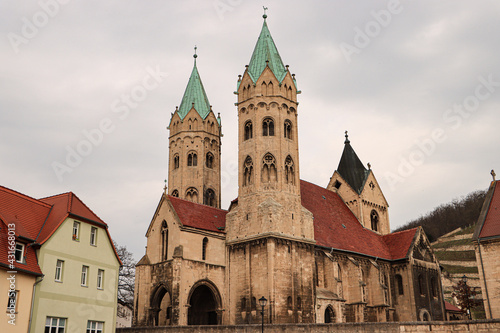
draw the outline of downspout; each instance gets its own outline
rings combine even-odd
[[[35,282],[33,286],[32,299],[31,307],[30,312],[29,322],[28,329],[28,333],[30,333],[32,321],[33,311],[34,303],[35,299],[36,285],[41,282],[43,281],[44,277],[43,273],[40,280],[36,281]]]
[[[490,318],[493,318],[492,315],[491,309],[490,300],[488,293],[487,285],[485,277],[484,267],[483,263],[479,237],[478,238],[477,240],[479,252],[481,265],[483,278],[484,282],[486,296],[488,304]]]

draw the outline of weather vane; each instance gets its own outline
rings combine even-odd
[[[197,47],[195,44],[194,50],[195,52],[193,56],[195,58],[197,58]]]
[[[263,6],[264,12],[263,18],[266,19],[267,17],[266,11],[268,10],[268,7]]]

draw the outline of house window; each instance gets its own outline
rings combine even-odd
[[[206,260],[207,248],[208,243],[208,239],[206,236],[203,240],[202,247],[202,260]]]
[[[190,166],[197,166],[197,154],[194,152],[192,152],[188,154],[187,165]]]
[[[179,155],[177,154],[175,155],[174,156],[174,169],[178,169],[179,167]]]
[[[262,130],[263,128],[263,136],[274,136],[274,121],[270,118],[265,118],[263,121]]]
[[[102,333],[103,331],[103,327],[104,323],[102,322],[95,321],[91,321],[89,320],[87,324],[87,328],[86,333]]]
[[[15,258],[16,262],[23,263],[24,261],[24,244],[16,242],[15,247]]]
[[[79,237],[80,223],[75,221],[73,223],[72,239],[76,241],[80,240],[79,239]]]
[[[60,282],[62,282],[62,278],[64,262],[63,260],[57,260],[56,264],[55,275],[55,281]]]
[[[290,121],[288,120],[287,119],[284,123],[284,137],[290,139],[292,139],[292,125]]]
[[[95,227],[91,227],[90,240],[90,244],[94,246],[96,246],[97,236],[97,230],[99,230]]]
[[[247,121],[245,124],[244,133],[244,140],[247,140],[252,138],[253,136],[253,132],[252,123],[251,121]]]
[[[395,276],[396,286],[397,284],[398,294],[400,295],[404,295],[404,289],[402,276],[398,274],[396,274]]]
[[[162,258],[163,260],[167,260],[168,250],[168,226],[165,220],[162,223],[162,228],[161,232],[162,236]]]
[[[19,290],[9,290],[8,295],[7,312],[11,313],[11,311],[17,313],[17,303]]]
[[[103,289],[104,275],[104,270],[100,269],[98,269],[97,280],[97,288],[99,289]]]
[[[251,157],[249,156],[247,156],[244,163],[243,178],[243,183],[242,185],[244,186],[252,184],[253,172],[253,162]]]
[[[65,331],[65,327],[66,319],[64,318],[50,317],[46,317],[45,332],[46,333],[64,333]]]
[[[82,266],[81,281],[81,286],[87,286],[87,282],[88,276],[89,267],[84,265]]]
[[[379,217],[378,213],[374,210],[372,210],[370,214],[371,223],[371,227],[373,231],[378,231],[379,225]]]
[[[213,168],[214,157],[212,153],[210,153],[210,152],[206,154],[206,167],[211,169],[212,168]]]

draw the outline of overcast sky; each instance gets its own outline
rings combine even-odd
[[[144,254],[145,234],[161,195],[167,174],[168,126],[171,114],[180,103],[193,65],[193,47],[198,46],[197,65],[213,111],[221,114],[224,136],[222,140],[222,205],[225,209],[237,194],[237,136],[236,83],[249,61],[262,26],[263,4],[268,7],[268,26],[282,58],[296,76],[299,90],[300,178],[325,187],[338,164],[343,149],[344,131],[348,130],[351,144],[364,164],[369,162],[390,206],[390,222],[393,229],[453,199],[489,186],[491,168],[500,173],[500,57],[500,3],[496,1],[264,1],[223,0],[195,1],[100,1],[66,0],[0,1],[0,184],[36,198],[72,191],[109,225],[111,235],[139,258]]]

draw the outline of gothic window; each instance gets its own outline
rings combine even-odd
[[[192,187],[186,191],[186,200],[192,201],[194,202],[198,202],[198,192],[196,188]]]
[[[167,260],[168,250],[168,227],[166,221],[163,221],[162,224],[162,228],[161,232],[162,238],[162,258],[163,260]]]
[[[290,296],[288,296],[287,301],[288,310],[291,310],[289,311],[293,310],[292,297]]]
[[[197,154],[195,152],[191,152],[188,154],[187,165],[190,166],[197,166]]]
[[[265,183],[275,182],[277,178],[276,160],[275,159],[273,155],[269,153],[268,153],[264,156],[263,161],[261,179],[262,182]]]
[[[241,310],[242,312],[246,312],[246,299],[244,296],[241,300]]]
[[[325,323],[332,323],[336,322],[335,313],[332,306],[330,305],[328,305],[325,311],[324,320]]]
[[[255,297],[252,297],[251,302],[251,311],[256,311],[257,305],[257,301]]]
[[[173,162],[174,160],[174,169],[178,169],[179,167],[179,156],[180,155],[176,154],[174,156]]]
[[[244,140],[247,140],[252,138],[253,136],[253,132],[252,123],[251,121],[247,121],[245,124],[244,133]]]
[[[361,269],[361,277],[362,297],[362,301],[365,302],[367,301],[367,293],[366,286],[365,273],[363,269]]]
[[[395,277],[396,284],[397,286],[398,294],[400,295],[404,295],[404,291],[403,282],[402,276],[400,274],[396,274]]]
[[[262,130],[263,128],[263,136],[274,136],[274,121],[270,118],[265,118],[263,121]]]
[[[296,308],[297,306],[297,311],[301,311],[302,310],[302,306],[301,297],[297,297],[297,303]]]
[[[270,82],[269,83],[267,86],[267,91],[266,95],[269,96],[273,95],[273,84],[274,83]]]
[[[319,287],[319,283],[318,266],[317,261],[315,261],[315,270],[316,282],[316,286]]]
[[[373,231],[378,231],[379,225],[379,217],[378,213],[374,210],[372,210],[370,214],[371,223],[371,227]]]
[[[208,239],[206,236],[203,240],[202,245],[202,260],[206,260],[207,251]]]
[[[284,123],[284,137],[290,139],[292,139],[292,125],[290,121],[288,120],[287,119]]]
[[[435,277],[431,277],[431,281],[430,279],[431,285],[431,292],[433,297],[437,297],[437,286],[436,279]]]
[[[216,205],[215,196],[215,192],[211,189],[207,189],[205,192],[204,200],[204,204],[210,206],[215,207]]]
[[[214,157],[212,153],[208,152],[206,155],[206,167],[209,168],[213,168]]]
[[[179,193],[178,190],[173,190],[171,195],[174,197],[179,197]]]
[[[267,86],[265,82],[262,82],[261,89],[263,95],[267,95]]]
[[[294,183],[295,178],[294,169],[294,164],[292,159],[290,155],[288,155],[285,160],[285,183],[293,185]]]
[[[252,184],[253,178],[253,162],[250,156],[247,156],[244,163],[243,176],[243,186],[246,186]]]
[[[420,295],[424,295],[425,294],[425,290],[424,279],[422,274],[421,273],[418,277],[418,281],[419,291]]]

